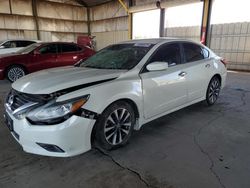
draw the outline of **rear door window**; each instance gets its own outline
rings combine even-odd
[[[186,63],[197,61],[204,59],[204,55],[201,47],[195,44],[189,43],[183,43],[183,47],[186,61]]]
[[[77,45],[73,44],[59,44],[60,48],[60,52],[63,53],[76,52],[81,50]]]

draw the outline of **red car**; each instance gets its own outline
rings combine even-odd
[[[51,42],[49,43],[35,43],[29,46],[24,48],[13,54],[6,54],[0,56],[0,79],[6,78],[13,82],[23,76],[29,73],[44,69],[56,67],[63,66],[73,65],[82,59],[86,59],[91,56],[96,52],[88,47],[84,47],[74,43],[62,42]]]

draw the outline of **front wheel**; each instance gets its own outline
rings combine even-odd
[[[111,104],[104,112],[103,112],[96,125],[95,140],[97,142],[97,146],[103,148],[101,149],[109,150],[117,148],[126,144],[131,136],[134,127],[135,121],[135,114],[133,108],[127,103],[122,101]]]
[[[13,82],[22,77],[25,76],[25,71],[23,67],[16,65],[12,65],[14,66],[9,67],[6,73],[6,75],[7,79],[11,82]]]
[[[215,77],[212,78],[208,86],[206,96],[206,100],[208,105],[213,105],[217,100],[218,99],[221,87],[221,84],[219,78],[215,76]]]

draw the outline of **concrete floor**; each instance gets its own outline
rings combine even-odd
[[[72,188],[76,187],[93,188],[128,188],[158,187],[171,188],[245,188],[250,187],[250,99],[250,73],[229,73],[226,88],[222,91],[221,96],[216,105],[208,107],[203,103],[196,104],[152,122],[144,126],[141,131],[135,132],[129,144],[123,148],[107,153],[103,153],[94,149],[82,155],[70,158],[56,158],[39,156],[25,153],[12,137],[1,119],[0,126],[0,187],[3,188],[42,188],[46,187],[55,188]],[[0,87],[1,103],[3,102],[3,97],[9,89],[10,85],[7,81],[0,81]],[[0,114],[2,114],[3,108],[1,104]]]

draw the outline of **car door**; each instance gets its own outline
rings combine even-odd
[[[59,48],[58,59],[58,63],[57,61],[58,66],[64,66],[73,65],[78,62],[81,58],[80,52],[82,49],[75,44],[73,43],[59,43]]]
[[[205,94],[207,89],[208,81],[209,83],[208,69],[211,65],[209,64],[211,63],[209,59],[204,56],[203,50],[205,50],[200,45],[192,43],[184,42],[186,43],[182,43],[185,64],[185,68],[183,70],[186,74],[187,81],[188,95],[188,101],[191,102],[199,99],[205,96]]]
[[[31,62],[29,66],[30,71],[32,72],[40,70],[45,69],[56,67],[57,67],[57,50],[58,48],[56,43],[51,43],[53,44],[47,44],[43,45],[34,51],[33,53]]]
[[[159,47],[149,60],[147,64],[162,61],[166,62],[170,65],[166,70],[158,71],[154,71],[148,72],[145,67],[140,75],[142,82],[143,92],[144,114],[145,118],[148,119],[163,113],[174,109],[186,103],[187,101],[187,93],[186,80],[185,76],[181,75],[182,71],[181,72],[182,66],[182,60],[181,51],[179,43],[172,43],[170,44],[165,44]]]

